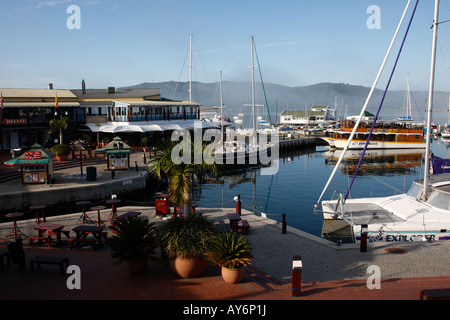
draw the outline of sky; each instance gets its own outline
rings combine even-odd
[[[407,0],[221,0],[13,0],[0,0],[0,21],[1,39],[0,62],[0,88],[45,88],[52,82],[55,89],[79,89],[83,78],[88,88],[99,88],[128,86],[146,82],[189,81],[189,36],[193,34],[193,81],[218,82],[220,70],[224,81],[250,81],[250,40],[253,35],[264,81],[294,87],[326,82],[347,83],[355,85],[372,86],[407,3]],[[395,90],[405,90],[408,73],[412,90],[428,90],[434,0],[421,0],[390,87]],[[436,90],[450,91],[450,22],[440,24],[437,60]],[[391,71],[416,0],[411,0],[411,6],[378,87],[383,89]],[[450,0],[441,0],[440,21],[450,20]]]

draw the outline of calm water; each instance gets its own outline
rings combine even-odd
[[[243,208],[258,213],[265,213],[269,218],[281,221],[281,214],[286,212],[286,220],[289,225],[320,237],[323,221],[322,216],[314,213],[314,207],[324,187],[334,168],[333,159],[327,147],[318,147],[311,150],[304,150],[281,157],[277,175],[261,175],[260,169],[248,170],[225,176],[219,181],[211,181],[196,187],[194,194],[195,201],[204,207],[235,207],[234,196],[240,195]],[[358,176],[353,185],[351,193],[351,197],[384,196],[408,190],[413,180],[419,178],[423,175],[422,170],[424,149],[411,151],[406,154],[394,154],[383,157],[373,152],[368,153],[370,161],[365,164],[364,174]],[[330,199],[335,190],[346,191],[353,176],[352,165],[345,166],[341,165],[323,198],[325,200]],[[432,146],[432,150],[436,156],[449,157],[450,148],[439,140],[434,140]]]

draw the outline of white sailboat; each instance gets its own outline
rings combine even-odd
[[[251,130],[243,130],[228,132],[224,135],[222,130],[222,137],[226,137],[221,141],[219,146],[215,150],[214,156],[218,159],[223,159],[223,163],[227,165],[251,165],[268,164],[263,162],[262,164],[261,157],[270,157],[273,143],[266,141],[265,142],[260,140],[256,130],[256,110],[255,83],[255,78],[254,71],[255,67],[254,60],[254,38],[251,36],[252,84],[252,122],[253,124]],[[221,92],[221,105],[223,104],[222,97],[222,89]],[[221,89],[222,87],[222,73],[220,73],[221,77]]]
[[[396,242],[450,240],[450,175],[445,173],[429,177],[431,149],[430,151],[431,130],[427,130],[427,142],[425,160],[424,178],[414,182],[408,193],[386,197],[372,198],[347,199],[342,193],[335,199],[322,201],[322,212],[325,220],[345,221],[349,225],[355,240],[359,240],[363,226],[368,232],[368,242]],[[428,105],[428,113],[427,128],[431,129],[431,113],[433,105],[433,99],[437,36],[439,20],[439,0],[435,0],[435,10],[433,26],[433,38]],[[327,187],[329,182],[316,205],[316,209]],[[405,13],[408,9],[410,2],[408,2]],[[338,161],[334,170],[340,165]],[[434,169],[438,167],[433,164]]]

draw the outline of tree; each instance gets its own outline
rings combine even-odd
[[[48,131],[49,133],[53,133],[54,132],[59,131],[59,144],[62,145],[63,143],[63,135],[62,131],[63,129],[67,129],[69,120],[69,117],[64,117],[60,119],[52,119],[49,124],[50,128]]]
[[[170,139],[166,139],[157,147],[158,151],[156,156],[149,165],[148,170],[152,175],[161,180],[165,174],[169,181],[168,188],[169,198],[175,205],[183,205],[184,218],[188,219],[192,214],[192,188],[195,176],[201,173],[209,172],[216,175],[220,167],[214,163],[208,164],[202,156],[201,164],[194,161],[194,154],[199,152],[203,155],[205,151],[206,145],[202,143],[201,147],[196,147],[193,143],[189,141],[190,149],[190,155],[182,154],[184,161],[179,164],[173,162],[173,154],[177,152],[179,146],[175,145]],[[183,152],[189,152],[185,150],[183,148]]]

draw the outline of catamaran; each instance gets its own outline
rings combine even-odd
[[[450,164],[445,160],[433,156],[430,149],[431,141],[431,116],[433,103],[436,51],[439,17],[439,0],[435,0],[435,9],[433,27],[433,38],[428,103],[428,113],[426,139],[425,165],[423,179],[415,181],[408,193],[404,194],[375,198],[347,199],[349,194],[352,183],[346,194],[340,193],[330,200],[322,201],[322,212],[325,220],[345,221],[350,228],[354,240],[360,240],[362,228],[368,231],[368,242],[375,242],[379,241],[388,242],[421,241],[450,240],[450,174],[444,172],[449,172]],[[316,213],[319,204],[351,141],[351,136],[343,153],[336,165],[332,174],[315,207]],[[411,4],[409,0],[399,26],[399,29]],[[385,61],[375,81],[374,88],[384,67]],[[385,60],[388,56],[396,37],[395,35]],[[417,2],[410,20],[412,20],[417,7]],[[357,123],[352,133],[354,134],[359,123]],[[368,100],[361,113],[363,114],[367,105]],[[361,161],[367,147],[362,154]],[[433,173],[430,178],[430,170]],[[370,142],[368,138],[366,145]]]

